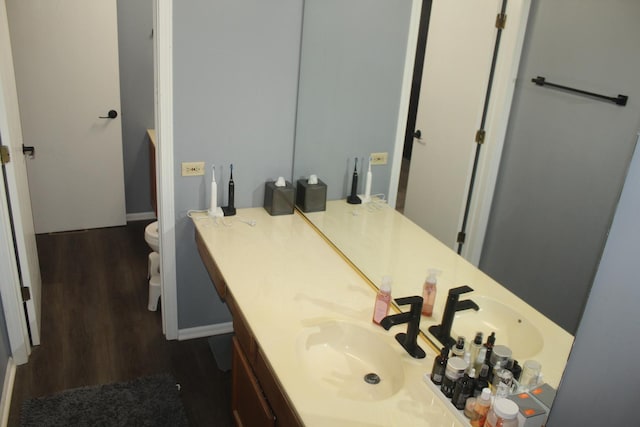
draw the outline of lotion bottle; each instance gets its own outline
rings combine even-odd
[[[388,314],[391,301],[391,284],[392,282],[390,276],[384,276],[382,280],[381,286],[377,294],[374,308],[373,317],[373,322],[379,325],[383,318],[387,316]]]
[[[433,309],[435,301],[437,289],[437,275],[441,272],[436,269],[428,269],[428,275],[423,286],[423,300],[422,315],[429,316],[433,316]]]

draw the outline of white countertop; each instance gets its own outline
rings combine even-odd
[[[387,331],[371,322],[375,295],[374,289],[298,214],[271,217],[263,208],[238,209],[238,216],[215,220],[203,214],[194,216],[194,222],[262,350],[300,417],[307,426],[459,426],[464,425],[447,408],[439,396],[433,393],[423,382],[423,374],[431,370],[434,352],[424,341],[420,344],[427,353],[427,359],[412,359],[394,339],[395,333],[406,331],[406,325],[399,325]],[[405,381],[402,389],[387,399],[375,401],[361,401],[340,397],[330,385],[324,385],[311,379],[305,370],[300,341],[302,332],[327,319],[336,319],[354,324],[378,335],[397,352],[397,359],[404,372]],[[257,221],[255,226],[249,226],[241,219]]]
[[[508,345],[513,350],[513,355],[521,364],[528,359],[538,360],[542,365],[543,379],[557,389],[573,342],[573,336],[464,259],[396,210],[381,202],[371,204],[351,205],[342,200],[328,201],[326,211],[304,214],[342,253],[374,283],[379,284],[384,274],[393,277],[393,297],[421,295],[428,268],[437,268],[443,272],[438,279],[438,289],[433,318],[422,317],[421,330],[426,331],[430,325],[439,323],[449,288],[465,285],[472,287],[474,292],[462,295],[460,299],[475,299],[482,310],[494,302],[500,303],[523,318],[523,325],[528,321],[540,331],[544,340],[544,348],[537,354],[519,354],[518,346],[513,342],[505,343],[498,332],[496,343]],[[452,328],[456,330],[456,320]],[[485,340],[489,331],[485,331]]]

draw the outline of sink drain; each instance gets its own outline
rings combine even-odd
[[[364,381],[369,384],[373,384],[374,385],[380,383],[381,379],[376,373],[369,373],[364,376]]]

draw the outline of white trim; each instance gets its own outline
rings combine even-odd
[[[157,137],[156,163],[158,196],[159,237],[161,260],[162,311],[163,325],[163,331],[167,339],[178,339],[178,326],[175,231],[173,135],[173,68],[172,43],[173,39],[172,14],[172,0],[155,0],[154,6],[155,92],[155,126]]]
[[[127,222],[134,221],[151,220],[156,218],[155,212],[152,211],[148,212],[126,213],[126,220]]]
[[[183,340],[193,339],[218,335],[222,335],[232,333],[234,331],[232,322],[226,322],[224,323],[214,324],[178,330],[178,340],[182,341]]]
[[[530,0],[522,0],[517,2],[509,2],[507,13],[510,21],[503,32],[500,47],[501,51],[511,50],[510,54],[504,55],[498,58],[494,80],[497,84],[493,87],[486,124],[487,134],[479,160],[477,176],[469,213],[466,242],[463,246],[461,255],[473,265],[478,266],[482,252],[487,228],[509,120],[512,102],[527,25],[530,8]],[[516,29],[515,33],[507,32],[512,28]],[[499,60],[506,57],[508,60]]]
[[[8,423],[8,419],[10,411],[12,397],[16,371],[16,365],[11,357],[7,362],[0,404],[0,426],[6,427]]]
[[[402,159],[411,92],[419,31],[422,6],[422,0],[413,0],[408,35],[403,80],[401,91],[401,96],[397,120],[396,137],[396,141],[393,154],[393,162],[391,168],[390,181],[388,193],[388,202],[390,206],[395,207],[402,163]]]
[[[5,318],[11,354],[16,364],[23,364],[27,362],[31,349],[28,334],[27,323],[20,293],[20,282],[13,238],[13,233],[9,216],[9,208],[3,179],[0,177],[0,292]],[[9,40],[8,23],[5,0],[0,0],[0,130],[6,146],[15,146],[11,142],[11,138],[21,139],[19,132],[19,120],[14,71]],[[14,113],[14,121],[10,117],[10,113]],[[23,154],[11,153],[12,156]]]

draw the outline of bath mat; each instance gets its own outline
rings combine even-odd
[[[114,427],[119,426],[189,426],[175,381],[171,375],[163,374],[137,379],[127,382],[71,389],[51,396],[31,399],[24,402],[22,406],[21,419],[21,427],[68,426]]]

